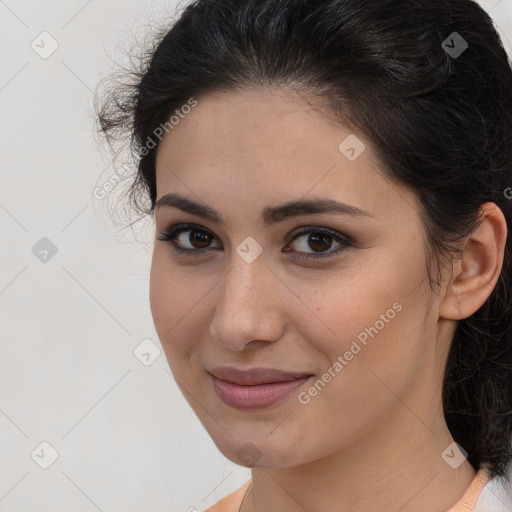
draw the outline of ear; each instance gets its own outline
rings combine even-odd
[[[485,302],[496,285],[502,268],[507,234],[507,227],[506,220],[500,208],[494,203],[484,203],[480,209],[480,224],[467,238],[461,257],[453,263],[453,269],[446,293],[440,305],[440,317],[452,320],[459,320],[468,317],[477,311]]]

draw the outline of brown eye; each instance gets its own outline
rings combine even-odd
[[[308,244],[313,250],[322,252],[329,249],[331,247],[333,240],[330,235],[320,234],[311,234],[308,238]]]
[[[213,249],[210,245],[214,237],[211,233],[192,224],[184,224],[180,225],[174,226],[168,230],[159,234],[157,238],[158,240],[163,241],[171,245],[173,249],[181,253],[189,255],[200,254],[205,251]]]
[[[354,244],[348,237],[330,229],[319,227],[307,227],[295,235],[289,245],[296,245],[294,250],[287,248],[283,251],[295,253],[294,257],[309,259],[320,258],[325,258],[337,255],[348,249]],[[222,249],[222,246],[211,246],[212,241],[217,240],[213,234],[197,225],[191,224],[181,224],[172,227],[166,231],[160,233],[157,239],[169,244],[174,250],[181,254],[195,256],[199,256],[214,249]],[[334,250],[330,250],[334,244],[339,244]],[[303,241],[296,243],[302,236]]]
[[[188,240],[194,247],[201,248],[206,248],[211,242],[212,237],[210,234],[203,231],[195,230],[190,230],[190,235],[188,236]],[[186,233],[186,231],[181,233]]]
[[[351,240],[343,235],[326,228],[313,227],[309,227],[296,234],[290,245],[295,245],[294,253],[295,251],[298,257],[303,258],[316,258],[327,257],[338,254],[349,248],[352,244]],[[339,245],[335,250],[329,251],[332,247],[334,243]],[[303,239],[297,243],[296,240]]]

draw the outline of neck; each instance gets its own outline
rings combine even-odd
[[[385,422],[379,423],[377,431],[368,432],[355,441],[328,456],[299,466],[287,468],[252,468],[252,484],[242,504],[241,512],[305,512],[345,511],[358,512],[377,510],[385,512],[446,512],[459,500],[470,485],[475,475],[475,469],[465,460],[457,469],[453,469],[440,455],[453,441],[443,416],[441,406],[422,417],[433,418],[428,425],[400,402],[395,411],[389,414]]]

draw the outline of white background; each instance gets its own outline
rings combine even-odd
[[[0,0],[0,32],[2,55],[0,71],[1,157],[0,221],[2,237],[0,283],[0,511],[134,512],[203,510],[250,478],[249,470],[231,463],[219,452],[176,387],[163,353],[149,366],[144,366],[132,352],[147,337],[160,347],[150,313],[148,295],[152,224],[141,225],[136,234],[120,231],[111,222],[106,209],[107,202],[93,198],[93,189],[101,185],[114,173],[107,157],[99,152],[94,136],[93,92],[101,78],[111,69],[106,52],[114,57],[145,29],[146,22],[174,12],[175,2],[120,0],[80,0],[56,1]],[[493,0],[480,2],[494,18],[509,50],[512,46],[512,0]],[[58,43],[57,51],[44,60],[30,46],[46,30]],[[44,264],[32,252],[33,246],[43,237],[48,237],[59,251]],[[58,452],[58,459],[46,470],[35,463],[49,457],[51,449],[38,446],[45,440]]]

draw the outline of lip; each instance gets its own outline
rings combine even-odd
[[[214,368],[208,372],[218,379],[240,385],[250,386],[271,383],[277,383],[288,382],[312,375],[304,372],[289,372],[281,370],[269,368],[264,368],[240,369],[233,367],[224,366]]]
[[[239,409],[255,409],[268,407],[284,400],[295,390],[311,378],[311,374],[285,371],[267,368],[256,368],[244,370],[231,367],[218,367],[209,372],[212,378],[213,386],[218,396],[226,405]]]

